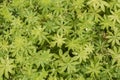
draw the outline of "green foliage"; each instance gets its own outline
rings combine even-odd
[[[0,80],[120,80],[120,22],[120,0],[1,0],[0,3]]]

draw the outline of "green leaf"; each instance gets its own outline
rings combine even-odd
[[[60,67],[59,70],[60,68],[60,73],[64,73],[65,69],[67,72],[68,73],[72,73],[76,71],[76,65],[80,63],[75,61],[77,60],[77,59],[73,57],[72,59],[70,56],[66,53],[68,52],[64,53],[65,54],[61,53],[60,56],[61,57],[59,61],[58,59],[57,61]]]
[[[9,74],[14,74],[14,70],[13,70],[16,66],[14,63],[14,61],[15,60],[11,59],[7,56],[6,58],[0,58],[0,65],[1,75],[0,76],[4,76],[2,75],[4,74],[6,78],[9,78],[10,75],[8,74],[11,73]]]
[[[111,43],[112,46],[116,45],[114,44],[120,45],[120,41],[119,43],[120,38],[120,34],[118,29],[116,28],[114,28],[114,33],[109,32],[109,35],[105,38],[108,38],[108,43]]]
[[[95,78],[99,76],[100,72],[101,68],[102,69],[101,65],[98,61],[96,62],[91,61],[90,64],[90,66],[86,66],[87,71],[86,72],[86,73],[91,75],[89,76]]]
[[[106,1],[102,0],[91,0],[86,3],[91,7],[92,7],[96,10],[100,8],[102,11],[105,11],[105,6],[109,7],[109,5]]]
[[[35,53],[32,60],[33,60],[33,64],[36,64],[38,68],[41,64],[42,68],[43,66],[44,68],[45,64],[50,64],[48,63],[52,61],[51,60],[52,54],[50,54],[50,50],[45,51],[47,50],[42,50],[37,53]]]
[[[56,44],[59,48],[60,47],[65,43],[66,38],[62,37],[65,35],[61,35],[57,34],[51,38],[54,40],[51,42],[51,46],[54,47]]]

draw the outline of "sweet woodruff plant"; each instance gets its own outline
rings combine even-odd
[[[0,80],[120,80],[120,0],[0,0]]]

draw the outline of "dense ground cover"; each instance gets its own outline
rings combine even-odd
[[[120,0],[1,0],[0,3],[0,80],[120,80],[120,22]]]

